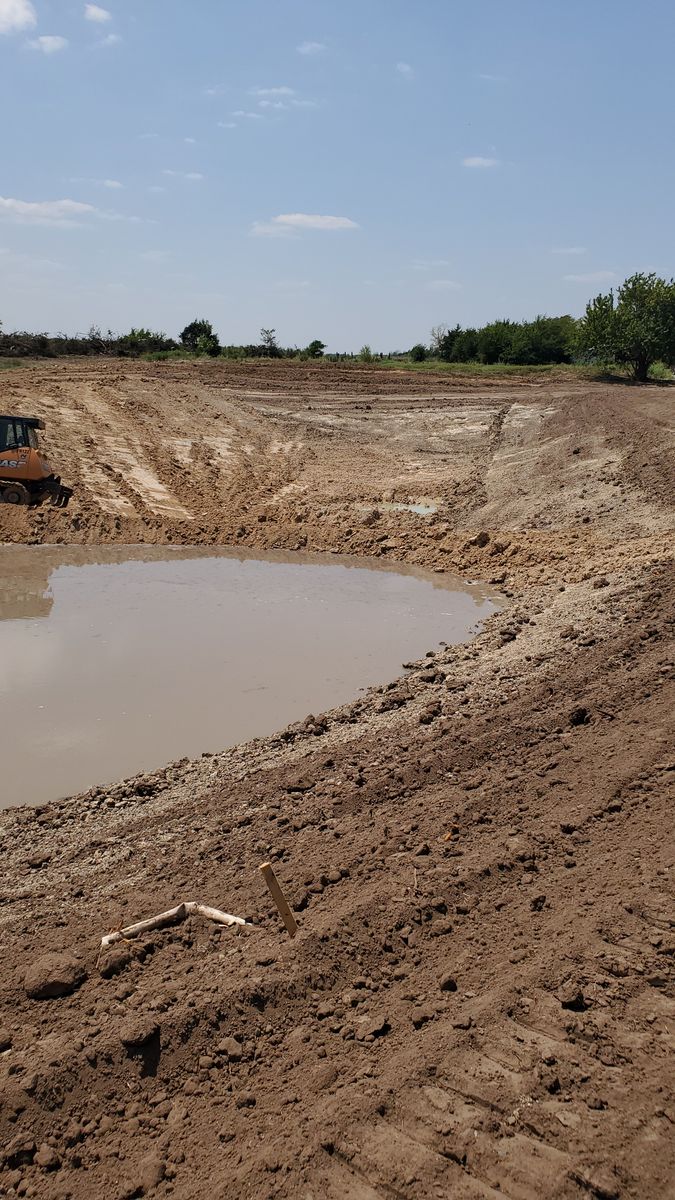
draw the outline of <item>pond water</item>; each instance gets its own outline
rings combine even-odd
[[[137,547],[81,548],[0,546],[0,752],[2,760],[0,807],[44,802],[207,751],[218,751],[353,699],[361,688],[388,681],[401,673],[401,662],[421,656],[442,641],[453,643],[469,640],[481,621],[494,610],[498,599],[486,588],[441,575],[359,560],[297,554]]]

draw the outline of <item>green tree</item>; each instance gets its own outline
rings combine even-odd
[[[191,353],[207,354],[216,357],[220,352],[220,343],[217,335],[214,331],[211,323],[205,319],[201,318],[193,321],[183,329],[180,335],[180,341],[182,346]]]
[[[411,361],[419,363],[426,360],[428,353],[426,346],[420,343],[418,343],[411,348],[409,355]]]
[[[675,362],[675,280],[667,281],[653,273],[635,273],[618,288],[616,298],[612,291],[589,302],[579,328],[578,345],[580,350],[596,359],[616,362],[627,366],[635,380],[642,382],[647,380],[650,368],[656,361],[662,361],[671,367]]]
[[[481,328],[478,332],[477,343],[477,351],[479,360],[483,363],[490,364],[506,361],[513,344],[514,332],[517,328],[516,324],[508,320],[498,320]]]
[[[260,352],[262,356],[267,357],[276,358],[281,357],[281,351],[276,336],[276,332],[274,328],[262,328],[260,332],[261,342]]]
[[[173,349],[177,344],[171,339],[167,338],[164,333],[156,332],[143,328],[132,328],[130,332],[117,339],[116,348],[118,354],[122,357],[133,357],[141,354]]]
[[[537,365],[570,362],[574,354],[577,323],[571,316],[554,317],[539,316],[530,322],[513,323],[511,327],[511,345],[500,355],[500,361],[520,365]]]
[[[319,358],[323,356],[326,346],[323,342],[318,339],[315,339],[309,343],[304,353],[310,358]]]
[[[373,353],[371,347],[367,344],[361,348],[358,356],[359,360],[364,363],[373,363]]]

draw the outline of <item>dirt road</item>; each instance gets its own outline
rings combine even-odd
[[[4,873],[0,891],[0,1124],[6,1193],[40,1197],[276,1197],[308,1200],[638,1198],[673,1195],[673,901],[673,398],[672,390],[587,384],[546,376],[504,382],[325,367],[82,364],[9,371],[0,381],[0,407],[46,417],[50,454],[77,495],[67,512],[0,510],[0,537],[7,541],[233,543],[384,556],[499,583],[512,601],[470,646],[431,652],[390,685],[267,739],[41,809],[3,813]],[[251,928],[223,932],[197,918],[97,956],[101,933],[192,898],[245,916]],[[299,936],[288,940],[256,868],[270,859],[297,912]],[[387,506],[399,503],[434,507],[427,516]]]

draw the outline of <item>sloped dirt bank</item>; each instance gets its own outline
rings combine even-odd
[[[200,368],[92,367],[12,373],[2,400],[48,417],[54,461],[80,491],[68,514],[0,513],[2,537],[22,541],[221,541],[384,555],[499,583],[512,601],[469,647],[433,650],[390,685],[267,739],[42,809],[2,814],[0,1116],[6,1193],[44,1197],[221,1196],[373,1199],[395,1197],[649,1197],[669,1194],[673,1176],[672,1028],[674,1015],[672,870],[673,722],[672,402],[666,389],[593,388],[556,381],[476,387],[427,376]],[[184,899],[201,900],[247,917],[250,929],[222,932],[196,919],[97,957],[100,934]],[[270,858],[296,910],[300,936],[287,939],[256,868]],[[378,509],[378,501],[415,502],[424,496],[440,503],[431,517]],[[110,475],[111,441],[134,458],[134,474]],[[182,470],[167,458],[166,438],[181,438]],[[105,509],[124,497],[133,514]]]

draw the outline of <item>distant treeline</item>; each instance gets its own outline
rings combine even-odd
[[[198,318],[185,328],[177,340],[163,333],[144,328],[132,328],[127,334],[119,335],[110,330],[105,333],[93,325],[85,335],[34,333],[23,331],[4,333],[0,330],[0,358],[55,358],[67,356],[103,356],[133,358],[150,355],[159,358],[182,357],[189,355],[242,359],[253,358],[291,358],[314,359],[324,357],[325,344],[316,338],[306,347],[283,348],[279,345],[273,329],[262,329],[259,342],[243,345],[222,345],[210,322]],[[334,361],[358,356],[346,354],[326,355]]]
[[[614,291],[588,302],[583,318],[538,316],[532,321],[497,320],[478,328],[436,326],[432,331],[430,345],[418,343],[409,351],[390,354],[388,358],[421,363],[427,360],[448,363],[538,367],[572,362],[616,365],[642,382],[660,365],[669,374],[675,366],[675,281],[662,279],[653,273],[635,273]],[[326,345],[317,338],[304,347],[281,348],[273,328],[261,328],[259,342],[247,345],[222,345],[210,321],[198,317],[183,329],[177,340],[146,328],[134,328],[122,336],[92,327],[85,336],[22,332],[0,333],[0,357],[17,359],[22,357],[101,356],[169,358],[192,355],[238,359],[254,358],[373,362],[386,358],[365,345],[358,354],[325,354]]]
[[[210,322],[199,318],[186,327],[177,339],[147,328],[133,328],[123,336],[93,327],[84,335],[75,335],[20,332],[0,333],[0,357],[21,358],[25,357],[104,356],[132,358],[149,355],[161,358],[188,354],[235,359],[268,358],[318,359],[324,356],[334,361],[353,359],[368,363],[382,357],[365,345],[358,354],[325,355],[325,344],[317,338],[305,347],[281,347],[273,329],[262,329],[259,342],[243,345],[222,345]],[[577,323],[571,316],[556,318],[538,317],[532,322],[496,321],[481,328],[439,327],[432,332],[432,343],[428,346],[417,344],[411,351],[397,352],[388,356],[419,361],[434,358],[448,362],[471,362],[531,365],[571,362],[575,355]]]
[[[0,358],[53,358],[76,356],[136,358],[149,355],[158,359],[199,355],[239,360],[261,358],[352,360],[370,362],[386,357],[364,346],[358,354],[325,354],[325,345],[317,339],[305,347],[281,347],[271,330],[262,331],[268,336],[256,343],[241,345],[222,345],[210,326],[209,331],[193,336],[182,334],[176,339],[150,329],[134,328],[122,335],[92,327],[85,335],[75,335],[20,332],[0,333]],[[450,330],[434,330],[430,346],[418,344],[409,351],[392,352],[387,357],[418,362],[433,359],[449,362],[503,363],[529,365],[572,362],[575,355],[576,322],[570,317],[553,318],[541,317],[532,322],[498,321],[479,329],[457,327]],[[208,322],[198,321],[192,325],[209,326]]]
[[[459,324],[452,329],[438,327],[432,331],[432,344],[428,347],[420,344],[412,348],[410,355],[413,360],[422,361],[429,356],[443,361],[460,363],[477,362],[485,364],[541,365],[572,362],[577,354],[578,322],[570,316],[553,317],[539,316],[532,321],[517,322],[506,319],[494,321],[480,328],[462,328]]]

